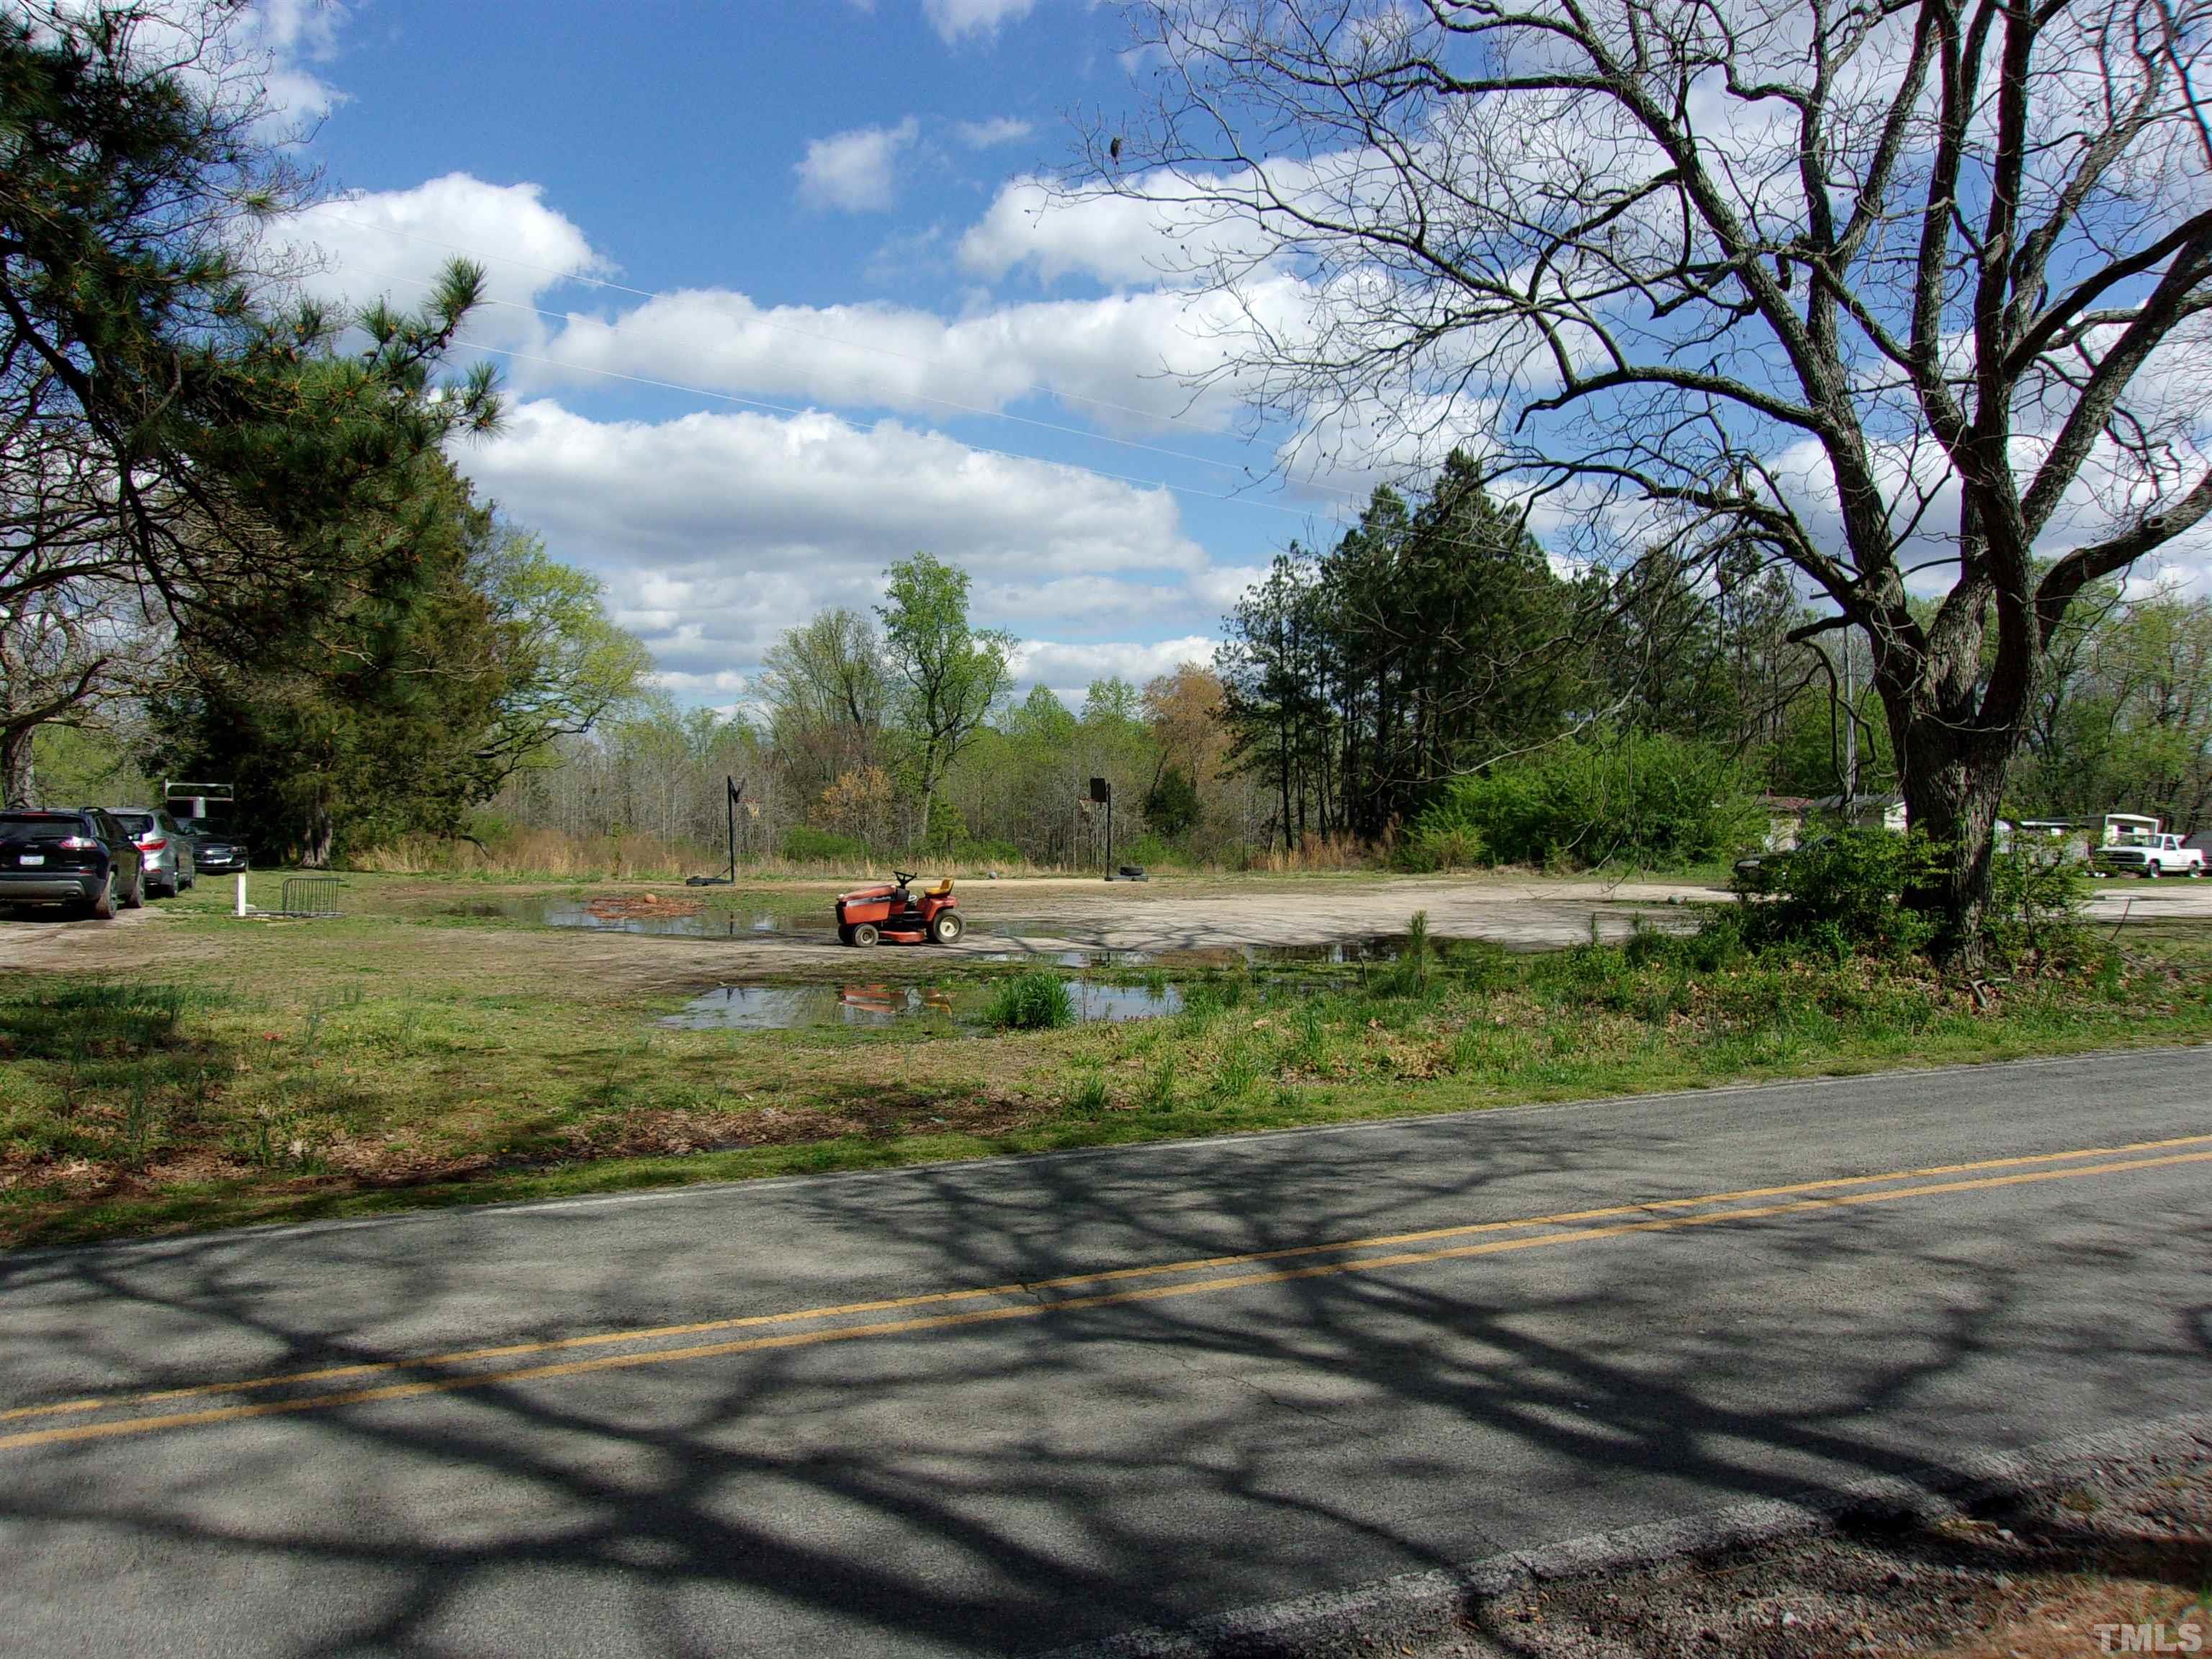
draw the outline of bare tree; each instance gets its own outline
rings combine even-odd
[[[1757,542],[1866,634],[1913,824],[1954,848],[1945,878],[1921,899],[1945,916],[1951,946],[1972,953],[1988,890],[1994,815],[2052,639],[2075,595],[2188,533],[2212,507],[2203,395],[2212,270],[2212,114],[2196,78],[2212,45],[2212,9],[2170,0],[1169,0],[1134,14],[1160,92],[1141,121],[1095,131],[1078,188],[1149,199],[1188,246],[1209,247],[1205,274],[1248,300],[1243,339],[1225,371],[1324,445],[1351,429],[1381,447],[1425,432],[1476,447],[1488,474],[1595,555],[1648,545],[1656,526],[1686,544]]]

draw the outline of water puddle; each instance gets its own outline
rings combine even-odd
[[[557,896],[523,896],[456,905],[449,914],[469,919],[505,919],[531,926],[691,938],[788,937],[797,940],[834,939],[834,925],[803,926],[792,917],[719,905],[694,897],[623,894],[580,898]]]
[[[722,987],[696,998],[681,1012],[657,1021],[665,1027],[694,1030],[799,1030],[838,1026],[878,1028],[910,1022],[980,1021],[994,990],[988,981],[950,985],[896,986],[858,983],[838,985],[742,985]],[[1182,988],[1175,985],[1103,985],[1073,979],[1065,981],[1080,1023],[1117,1022],[1172,1015],[1182,1008]]]
[[[955,1012],[952,996],[938,987],[811,986],[735,986],[720,988],[694,999],[682,1012],[662,1018],[658,1024],[676,1029],[790,1030],[841,1024],[875,1028],[908,1020],[951,1019]]]
[[[1247,946],[1242,953],[1246,961],[1255,966],[1358,965],[1379,965],[1395,963],[1401,957],[1409,941],[1404,933],[1371,935],[1310,945]]]

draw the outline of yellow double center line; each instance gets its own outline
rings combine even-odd
[[[0,1411],[0,1423],[112,1412],[370,1378],[701,1335],[797,1326],[727,1340],[387,1382],[216,1407],[171,1410],[0,1433],[0,1450],[131,1435],[596,1372],[1010,1321],[1598,1240],[2212,1161],[2212,1133],[1765,1187],[1207,1257],[1006,1284],[459,1351],[406,1359],[362,1362],[171,1389],[76,1400]],[[1146,1278],[1174,1281],[1062,1296],[1075,1287],[1121,1285]],[[1268,1265],[1315,1257],[1350,1257],[1289,1267]],[[905,1317],[831,1324],[884,1312]],[[1224,1267],[1248,1270],[1192,1279]],[[994,1304],[927,1313],[963,1304]]]

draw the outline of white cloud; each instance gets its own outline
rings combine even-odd
[[[895,166],[901,152],[913,145],[920,133],[917,118],[909,115],[895,127],[864,127],[810,141],[804,158],[795,167],[801,200],[816,208],[855,212],[887,210],[893,204]]]
[[[499,186],[457,172],[405,191],[354,194],[317,204],[267,229],[264,238],[270,253],[301,264],[300,286],[314,297],[356,306],[382,294],[407,308],[421,303],[444,265],[462,254],[485,254],[486,296],[492,303],[470,321],[471,334],[502,346],[536,342],[543,337],[538,319],[526,310],[567,277],[599,275],[611,269],[574,223],[544,203],[542,185],[527,183]]]
[[[1035,0],[923,0],[923,9],[936,31],[950,45],[973,34],[993,35],[1002,23],[1025,16],[1034,7]]]
[[[1229,296],[1152,293],[1012,305],[951,320],[920,309],[882,304],[759,308],[746,295],[726,290],[687,290],[662,296],[611,317],[572,314],[546,350],[581,372],[614,371],[739,395],[907,410],[927,410],[944,403],[998,410],[1045,386],[1083,414],[1109,426],[1161,423],[1184,417],[1216,428],[1227,423],[1235,408],[1235,387],[1225,383],[1198,395],[1190,380],[1218,369],[1239,349],[1247,313]],[[1246,300],[1288,326],[1304,312],[1305,291],[1285,279],[1256,286]]]
[[[1079,702],[1084,690],[1094,680],[1117,677],[1139,686],[1152,678],[1169,673],[1186,661],[1210,665],[1217,641],[1214,636],[1194,635],[1150,644],[1117,641],[1073,645],[1046,640],[1023,640],[1012,654],[1012,665],[1019,684],[1044,684],[1073,702]]]
[[[693,414],[662,422],[595,422],[544,398],[520,404],[498,437],[457,451],[456,462],[508,513],[544,534],[554,555],[605,577],[617,618],[641,635],[665,674],[713,677],[748,673],[776,635],[823,605],[874,604],[886,564],[924,549],[967,568],[976,580],[978,621],[995,626],[1024,620],[998,609],[995,596],[1059,580],[1109,580],[1099,612],[1126,628],[1132,606],[1113,603],[1187,581],[1206,568],[1205,553],[1183,533],[1174,498],[1046,463],[992,456],[890,420],[858,429],[826,415]]]
[[[1029,137],[1035,129],[1030,121],[1007,117],[999,117],[979,122],[963,121],[957,124],[956,130],[963,143],[970,149],[981,149],[1018,141]]]
[[[1026,176],[1002,185],[983,217],[962,237],[958,256],[967,270],[995,280],[1027,265],[1048,284],[1075,273],[1112,285],[1186,283],[1198,279],[1210,254],[1218,248],[1259,247],[1257,233],[1236,222],[1219,208],[1094,192],[1067,198],[1041,179]],[[1152,187],[1164,193],[1171,187],[1163,182]]]

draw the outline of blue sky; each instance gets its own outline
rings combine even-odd
[[[1365,479],[1250,489],[1242,474],[1267,471],[1279,433],[1251,433],[1230,395],[1192,398],[1179,374],[1218,359],[1220,314],[1162,270],[1176,234],[1115,203],[1048,211],[1034,180],[1070,159],[1075,112],[1121,107],[1134,95],[1122,20],[1113,9],[1057,0],[874,0],[873,5],[432,4],[413,0],[267,0],[263,35],[277,53],[276,88],[296,113],[325,111],[305,151],[333,198],[284,234],[310,255],[309,287],[344,299],[417,299],[441,260],[461,250],[488,265],[494,299],[468,334],[501,363],[513,410],[505,432],[456,459],[514,519],[542,532],[556,556],[601,575],[617,615],[648,641],[670,690],[685,702],[736,702],[774,635],[826,604],[872,604],[884,564],[923,548],[971,570],[979,620],[1017,635],[1024,677],[1075,696],[1098,674],[1144,678],[1209,652],[1222,613],[1259,567],[1293,536],[1326,537]]]

